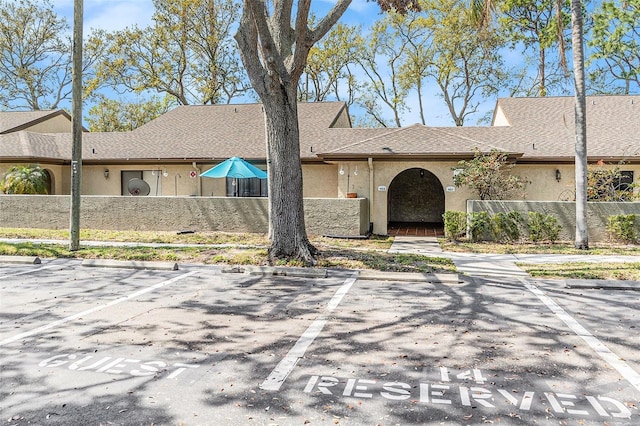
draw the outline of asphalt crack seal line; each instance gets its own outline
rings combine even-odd
[[[184,274],[139,290],[126,296],[121,297],[112,301],[55,321],[42,326],[5,339],[0,342],[0,347],[4,346],[24,338],[32,336],[82,317],[118,304],[135,298],[139,296],[153,291],[181,280],[197,273],[197,271],[193,271]]]
[[[273,370],[269,376],[259,385],[260,389],[270,391],[278,391],[286,379],[293,370],[299,359],[303,357],[308,348],[322,330],[327,322],[327,315],[321,315],[308,327],[295,344]],[[358,272],[354,272],[352,276],[344,281],[327,305],[326,311],[329,313],[336,309],[339,304],[355,282],[358,276]]]
[[[592,334],[581,325],[561,307],[536,286],[525,279],[518,279],[523,283],[526,288],[536,296],[559,318],[577,335],[581,338],[603,359],[620,373],[623,378],[640,392],[640,375],[628,364],[601,342]]]

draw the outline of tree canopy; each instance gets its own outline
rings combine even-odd
[[[515,196],[520,197],[524,195],[524,190],[526,182],[519,176],[511,174],[510,171],[514,166],[509,163],[508,154],[497,150],[493,150],[488,153],[476,152],[473,159],[460,161],[454,171],[454,184],[458,187],[463,186],[467,186],[476,193],[480,200],[503,200]]]
[[[564,2],[560,10],[554,0],[532,4],[518,0],[491,2],[495,18],[481,36],[473,26],[472,3],[460,0],[378,1],[384,11],[358,26],[338,22],[309,48],[308,59],[298,80],[298,99],[305,101],[343,100],[349,104],[353,122],[369,126],[399,126],[413,123],[471,125],[485,119],[497,96],[524,95],[562,95],[570,92],[570,81],[559,63],[564,56],[559,36],[568,41],[568,31],[558,32],[558,20],[568,29],[569,9]],[[108,111],[98,105],[107,97],[115,108],[120,102],[123,111],[131,107],[126,103],[138,103],[146,110],[154,96],[168,97],[170,104],[205,104],[252,101],[260,97],[250,86],[233,34],[240,23],[241,9],[238,0],[154,0],[155,12],[150,26],[132,26],[118,31],[93,30],[85,39],[83,74],[87,105],[94,107],[88,116]],[[0,109],[43,109],[67,107],[70,96],[70,51],[69,26],[64,17],[56,15],[51,0],[0,0],[0,55]],[[639,70],[638,0],[609,0],[593,10],[592,25],[587,28],[587,93],[640,93]],[[291,2],[309,6],[308,25],[314,32],[321,23],[309,1]],[[268,12],[275,11],[275,2],[269,2]],[[96,121],[108,121],[106,117],[92,117]]]

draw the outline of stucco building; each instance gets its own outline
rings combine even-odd
[[[527,181],[527,200],[556,200],[569,198],[574,185],[574,117],[572,97],[504,98],[497,101],[490,127],[430,127],[417,124],[402,128],[352,128],[346,104],[336,102],[299,104],[304,190],[306,198],[341,198],[355,195],[366,200],[374,234],[386,234],[390,222],[441,222],[444,210],[465,210],[466,200],[476,198],[467,188],[456,188],[453,183],[454,171],[459,160],[472,158],[476,150],[488,152],[494,149],[506,152],[515,164],[513,171]],[[238,156],[266,170],[263,111],[260,104],[181,106],[131,132],[88,133],[83,134],[83,160],[82,193],[88,195],[129,195],[128,182],[135,177],[148,182],[151,196],[262,196],[266,189],[257,182],[242,181],[242,192],[235,188],[233,180],[200,178],[200,173],[233,156]],[[71,127],[69,114],[60,111],[0,112],[0,176],[13,164],[40,164],[50,175],[50,193],[60,195],[70,193]],[[640,173],[640,96],[598,96],[587,98],[589,161],[621,166],[626,180],[636,182]]]

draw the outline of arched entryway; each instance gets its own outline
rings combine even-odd
[[[395,177],[389,186],[387,200],[388,216],[388,233],[392,235],[432,235],[437,236],[442,235],[443,223],[442,216],[445,210],[445,192],[439,179],[430,171],[420,168],[411,168],[402,172]]]
[[[48,169],[44,169],[44,171],[46,179],[46,193],[50,195],[54,195],[54,187],[55,189],[53,173],[49,170]]]

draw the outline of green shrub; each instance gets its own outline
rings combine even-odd
[[[529,239],[533,242],[548,241],[552,243],[558,240],[559,235],[562,228],[558,223],[557,218],[550,214],[543,214],[539,212],[528,212],[529,219],[527,225],[529,235]]]
[[[521,231],[524,221],[523,215],[517,211],[511,211],[506,213],[502,212],[498,212],[491,218],[493,231],[496,240],[503,243],[513,242],[519,240],[521,236]]]
[[[620,215],[613,215],[608,217],[607,229],[612,238],[618,241],[629,243],[635,243],[638,239],[638,233],[635,228],[636,214],[628,214],[626,215],[622,214]]]
[[[469,224],[469,238],[473,241],[491,240],[493,236],[492,233],[492,224],[490,215],[484,211],[474,212],[470,213]]]
[[[445,236],[449,241],[457,241],[458,239],[466,234],[466,213],[459,211],[446,211],[443,215],[444,224]]]

